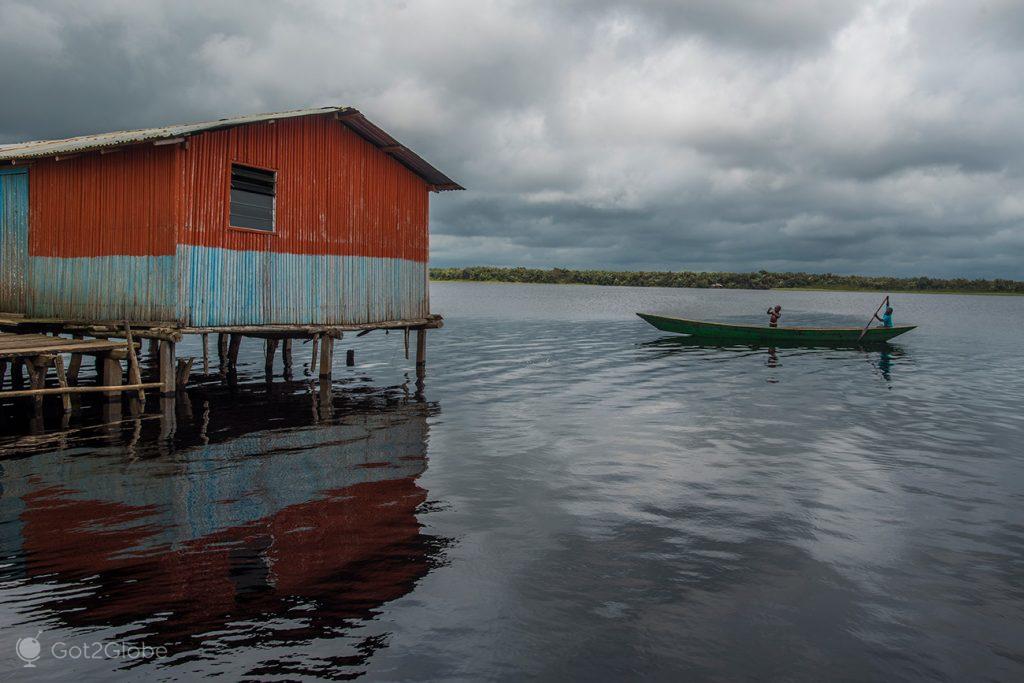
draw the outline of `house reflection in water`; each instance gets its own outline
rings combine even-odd
[[[426,466],[427,418],[437,408],[424,402],[378,395],[356,400],[350,395],[336,395],[334,417],[312,420],[308,395],[274,398],[233,395],[231,407],[211,411],[205,403],[188,421],[179,417],[173,449],[157,443],[156,425],[146,424],[154,439],[134,432],[136,458],[126,458],[124,444],[97,448],[85,445],[2,460],[4,490],[0,502],[2,551],[15,561],[0,573],[6,583],[54,585],[24,618],[32,622],[57,622],[68,629],[116,625],[124,637],[133,635],[187,659],[208,640],[230,636],[231,647],[288,644],[341,635],[354,624],[371,617],[382,605],[409,593],[439,560],[445,541],[423,533],[417,517],[428,495],[416,481]],[[375,647],[361,647],[364,660]]]

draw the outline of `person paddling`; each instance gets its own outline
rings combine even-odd
[[[777,305],[773,308],[769,308],[766,313],[769,317],[769,327],[774,328],[778,327],[778,322],[781,316],[781,305]]]
[[[893,318],[892,320],[893,309],[891,305],[886,307],[884,314],[881,316],[879,316],[876,311],[875,318],[881,322],[883,327],[889,328],[893,328]]]

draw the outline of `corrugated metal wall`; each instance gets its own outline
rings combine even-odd
[[[88,153],[71,159],[38,161],[32,164],[27,267],[5,257],[0,270],[0,309],[36,316],[88,320],[174,321],[197,326],[240,324],[344,324],[419,318],[428,314],[428,185],[420,178],[329,115],[251,124],[190,137],[188,146],[139,144],[110,154]],[[231,162],[273,169],[277,172],[276,228],[273,234],[228,227]],[[24,297],[14,290],[21,276],[26,284]],[[22,249],[13,237],[2,248]]]
[[[23,311],[31,316],[94,320],[129,319],[139,321],[175,320],[177,304],[177,289],[175,262],[177,225],[176,160],[179,151],[174,148],[140,145],[110,154],[94,153],[60,161],[42,160],[31,166],[28,286]]]
[[[424,317],[429,311],[427,282],[429,190],[423,180],[329,116],[317,116],[250,125],[196,136],[182,157],[182,230],[178,249],[181,290],[178,316],[193,325],[295,323],[356,323]],[[230,168],[232,161],[277,171],[276,229],[273,234],[228,228]]]
[[[23,312],[24,306],[25,282],[28,265],[28,216],[29,212],[28,195],[28,180],[27,169],[0,170],[0,311]]]

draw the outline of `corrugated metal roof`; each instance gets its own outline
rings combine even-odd
[[[331,114],[362,137],[396,159],[428,183],[434,191],[465,189],[371,122],[356,109],[349,107],[323,107],[232,117],[213,121],[88,135],[56,140],[46,140],[0,145],[0,161],[14,162],[73,154],[103,149],[185,137],[209,131],[286,118]]]

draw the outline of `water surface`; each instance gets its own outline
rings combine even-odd
[[[47,680],[128,678],[375,679],[652,678],[919,679],[1019,679],[1024,673],[1024,378],[1019,334],[1024,325],[1024,298],[895,294],[896,322],[922,326],[883,349],[853,350],[700,345],[664,335],[633,316],[636,309],[706,319],[761,322],[768,304],[782,303],[784,324],[863,324],[881,297],[858,293],[765,292],[434,283],[433,308],[446,316],[446,328],[430,334],[427,384],[418,393],[400,335],[376,333],[342,343],[327,400],[297,365],[292,381],[265,385],[260,345],[246,342],[237,389],[212,376],[167,414],[153,400],[146,415],[103,426],[99,407],[87,403],[65,428],[53,413],[40,422],[6,409],[0,446],[0,640],[11,644],[0,662],[4,676]],[[169,655],[155,660],[54,660],[51,643],[120,640],[165,646]],[[39,632],[44,651],[34,670],[21,669],[13,641]],[[357,367],[344,367],[346,348],[356,348]]]

